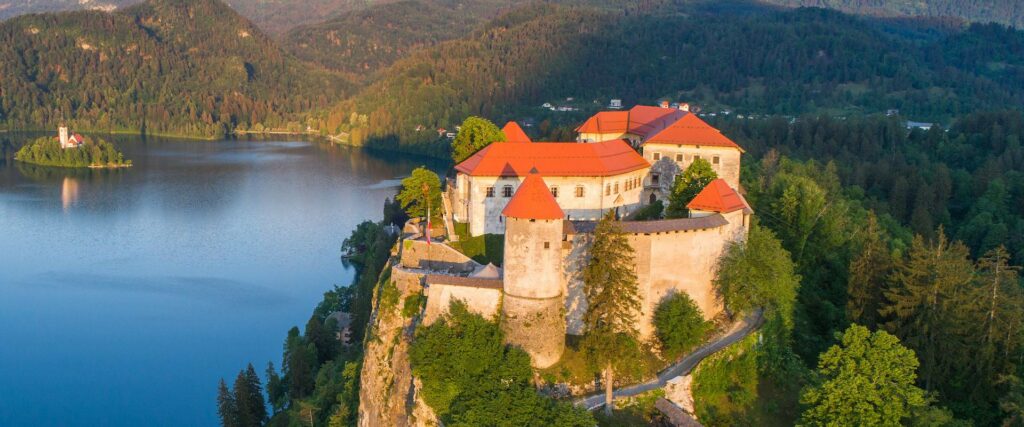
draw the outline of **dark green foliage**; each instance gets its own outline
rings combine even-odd
[[[444,318],[428,326],[419,329],[410,351],[410,358],[414,374],[423,381],[423,398],[447,426],[591,426],[595,423],[588,413],[567,403],[559,403],[538,394],[531,383],[532,373],[529,356],[521,350],[504,344],[502,331],[498,324],[471,313],[460,303],[455,302]]]
[[[747,240],[729,246],[719,262],[714,284],[723,299],[726,306],[731,312],[739,314],[761,308],[765,310],[766,317],[782,319],[785,325],[791,325],[797,290],[800,285],[800,276],[794,272],[794,265],[787,250],[783,247],[772,231],[755,223],[751,227]]]
[[[425,218],[429,207],[432,219],[436,221],[441,218],[443,211],[441,196],[440,179],[437,174],[424,167],[420,167],[412,171],[412,175],[402,180],[402,187],[396,198],[409,217],[418,218]]]
[[[868,216],[868,224],[860,253],[851,262],[849,270],[848,289],[848,299],[846,307],[846,313],[849,321],[863,325],[869,328],[874,328],[878,325],[879,311],[883,302],[883,291],[886,287],[888,278],[892,272],[894,261],[880,229],[876,218],[873,214]]]
[[[339,75],[305,67],[282,52],[267,36],[219,0],[152,0],[111,13],[89,11],[23,16],[0,23],[0,121],[12,128],[48,129],[64,120],[74,129],[217,137],[239,128],[261,130],[265,128],[305,130],[304,117],[314,109],[327,107],[346,85]]]
[[[325,324],[324,320],[314,315],[309,320],[305,328],[305,337],[316,349],[316,353],[317,365],[320,365],[334,358],[339,348],[340,344],[336,336],[337,332],[337,322],[332,318],[329,322],[333,327],[329,327]]]
[[[402,314],[404,318],[411,318],[420,313],[423,304],[425,300],[425,296],[420,293],[418,293],[407,296],[403,303]]]
[[[675,179],[669,199],[669,203],[665,210],[665,218],[683,218],[689,216],[689,210],[687,206],[708,184],[718,178],[717,174],[712,168],[711,164],[707,160],[698,158],[682,173],[676,175]]]
[[[123,154],[107,141],[100,139],[86,139],[85,143],[76,148],[62,149],[58,139],[50,137],[43,137],[26,144],[15,154],[15,159],[22,162],[46,166],[77,168],[92,167],[120,167],[133,165],[131,160],[125,160]]]
[[[633,213],[629,219],[629,220],[640,221],[654,220],[661,219],[664,208],[664,203],[660,200],[655,201],[655,202],[645,206]]]
[[[904,0],[887,0],[883,1],[871,0],[767,0],[768,3],[790,6],[832,8],[846,12],[876,16],[902,16],[948,18],[955,18],[968,21],[987,22],[996,22],[1019,27],[1024,26],[1024,14],[1021,10],[1019,3],[1013,0],[987,0],[983,1],[967,0],[932,0],[926,1]]]
[[[229,389],[222,378],[218,390],[218,411],[223,427],[261,427],[268,419],[260,380],[251,363],[247,368],[239,373],[235,380],[233,388]]]
[[[712,325],[704,320],[702,311],[690,297],[684,293],[674,293],[660,303],[655,311],[653,321],[656,328],[656,334],[663,348],[669,357],[674,358],[687,353],[703,341],[704,337],[711,330]]]

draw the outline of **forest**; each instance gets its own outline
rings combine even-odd
[[[41,137],[22,146],[14,156],[17,161],[43,166],[78,168],[90,167],[95,168],[107,168],[128,167],[132,166],[132,161],[125,159],[123,154],[110,143],[102,139],[86,139],[79,147],[67,149],[61,148],[59,140],[51,137]]]
[[[928,1],[898,0],[879,1],[875,0],[764,0],[767,2],[792,7],[818,7],[835,9],[848,13],[878,16],[941,17],[954,17],[973,22],[995,22],[1020,28],[1024,25],[1024,18],[1019,2],[1012,0],[932,0]]]
[[[732,109],[740,113],[797,115],[807,113],[860,115],[896,109],[917,120],[946,121],[967,111],[1008,107],[1021,102],[1024,33],[990,23],[951,31],[942,27],[894,27],[889,24],[818,9],[770,11],[741,7],[725,10],[696,9],[689,14],[615,14],[597,9],[544,5],[514,10],[488,23],[470,35],[414,54],[381,72],[380,78],[331,110],[318,126],[330,133],[347,132],[353,144],[443,155],[445,142],[426,130],[450,127],[467,115],[482,115],[500,122],[508,118],[532,118],[544,113],[536,105],[572,98],[579,101],[582,113],[565,115],[564,122],[577,122],[616,97],[628,104],[665,98],[683,100],[716,109]]]

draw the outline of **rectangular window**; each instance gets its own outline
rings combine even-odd
[[[615,182],[614,185],[614,192],[615,194],[619,194],[619,182]]]
[[[656,186],[660,184],[660,175],[658,174],[651,174],[651,179],[652,185],[654,185]]]
[[[550,249],[550,242],[544,242],[544,249]]]
[[[676,154],[676,161],[681,163],[682,162],[684,161],[684,155],[682,154]]]
[[[575,191],[575,196],[578,198],[583,198],[585,194],[585,190],[583,186],[576,186]]]
[[[661,158],[661,153],[657,152],[654,152],[652,155],[653,160],[655,161],[659,161]]]
[[[553,197],[557,198],[559,195],[559,191],[557,186],[552,186],[551,188],[550,186],[550,191]]]
[[[512,197],[513,193],[511,185],[505,185],[503,188],[503,197],[508,198]]]
[[[606,196],[612,195],[611,194],[611,184],[609,183],[607,184],[606,185]]]
[[[701,156],[697,155],[694,155],[693,157],[694,161],[701,159]]]
[[[494,197],[495,193],[494,187],[492,186],[488,186],[490,187],[486,187],[485,192],[486,190],[486,197],[490,198]]]
[[[713,156],[712,161],[712,162],[714,165],[718,165],[720,162],[720,157],[718,156]]]

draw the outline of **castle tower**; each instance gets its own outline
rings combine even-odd
[[[564,304],[561,244],[563,237],[563,222],[564,214],[540,175],[533,169],[508,203],[502,213],[506,220],[506,230],[504,242],[504,295],[502,305],[502,325],[508,343],[522,348],[530,355],[533,366],[539,368],[549,367],[558,361],[564,352],[566,327],[563,311]]]
[[[68,148],[69,144],[69,131],[67,126],[61,125],[58,129],[59,134],[60,146],[63,149]]]

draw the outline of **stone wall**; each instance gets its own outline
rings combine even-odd
[[[423,325],[429,325],[448,312],[451,302],[458,300],[466,304],[469,310],[486,318],[492,318],[496,316],[502,300],[502,293],[501,289],[435,284],[431,284],[426,291],[427,300],[423,320]]]
[[[401,242],[401,267],[453,273],[468,273],[473,271],[481,265],[446,244],[434,242],[429,245],[423,240],[410,240],[406,239]]]
[[[531,357],[531,363],[535,367],[544,369],[551,366],[561,358],[565,347],[565,321],[562,295],[551,298],[543,299],[522,298],[506,294],[502,302],[502,326],[509,344],[523,348]]]
[[[643,157],[653,164],[666,159],[677,164],[679,170],[683,171],[692,164],[697,156],[708,161],[719,177],[723,179],[733,188],[739,188],[739,179],[741,164],[741,150],[731,147],[699,146],[668,144],[647,143],[643,147]],[[674,176],[661,176],[659,180],[667,179],[670,184],[674,178]],[[716,158],[718,162],[714,163]]]

